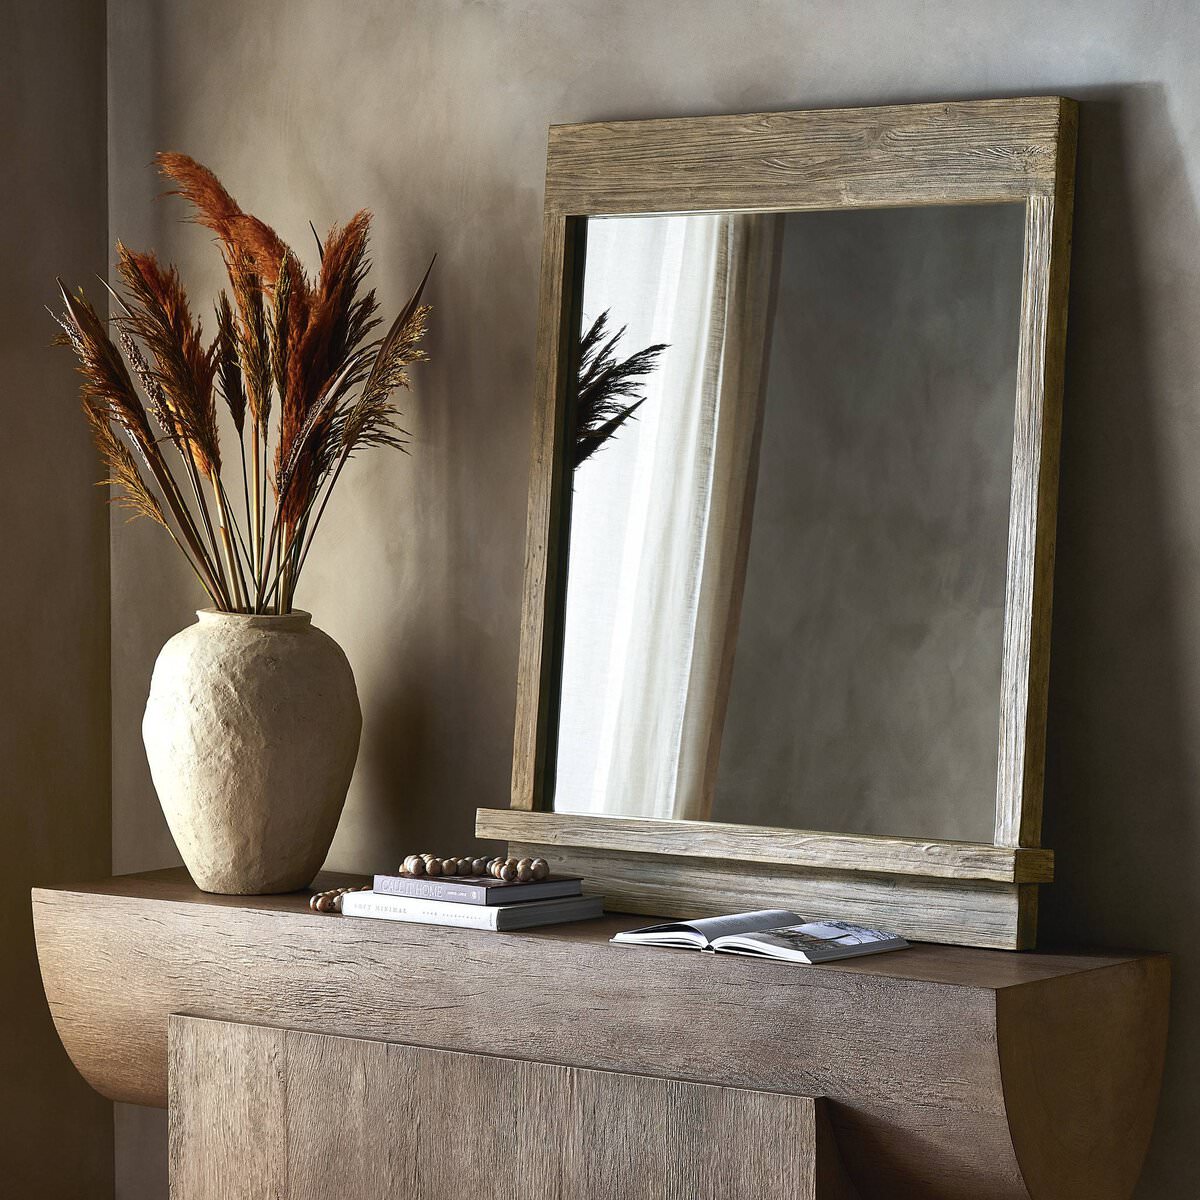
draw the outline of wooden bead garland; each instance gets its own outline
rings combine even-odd
[[[346,893],[372,890],[372,883],[359,886],[341,887],[316,893],[310,897],[309,906],[312,910],[321,913],[340,913],[342,909],[341,900]]]
[[[426,852],[407,856],[401,866],[402,873],[415,877],[462,876],[478,876],[489,875],[505,882],[526,882],[543,880],[549,875],[549,863],[543,858],[509,858],[451,857],[443,858]]]
[[[406,856],[401,867],[402,873],[417,877],[462,876],[490,876],[504,882],[530,882],[544,880],[550,873],[548,861],[542,858],[523,858],[441,857],[427,853]],[[346,893],[372,890],[372,883],[359,886],[341,887],[315,893],[309,898],[309,906],[313,911],[325,914],[340,913],[342,909],[341,900]]]

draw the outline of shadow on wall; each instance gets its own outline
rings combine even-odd
[[[1042,944],[1095,943],[1167,950],[1175,953],[1172,1037],[1159,1121],[1139,1197],[1171,1196],[1171,1182],[1200,1170],[1195,1134],[1200,1108],[1194,1081],[1200,1073],[1199,964],[1194,947],[1200,837],[1196,811],[1200,763],[1185,731],[1185,658],[1192,620],[1181,606],[1183,582],[1171,542],[1171,497],[1183,491],[1162,439],[1163,413],[1176,403],[1195,404],[1188,390],[1196,376],[1195,326],[1174,302],[1170,254],[1200,248],[1200,224],[1162,87],[1145,85],[1076,94],[1081,111],[1068,343],[1050,703],[1045,842],[1057,852],[1057,883],[1043,892]],[[1138,229],[1171,229],[1171,247],[1139,241]]]

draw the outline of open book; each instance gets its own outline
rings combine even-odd
[[[838,921],[805,922],[798,914],[787,910],[763,910],[753,912],[663,924],[616,934],[611,940],[616,943],[687,948],[710,952],[727,952],[813,964],[839,959],[906,948],[909,943],[900,936]]]

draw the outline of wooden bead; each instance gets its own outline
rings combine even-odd
[[[550,865],[546,859],[538,857],[517,858],[496,856],[491,858],[467,856],[440,857],[428,852],[405,856],[399,871],[412,876],[450,877],[487,876],[506,882],[520,881],[527,882],[544,880],[550,873]]]
[[[344,886],[316,893],[309,897],[309,907],[314,911],[325,914],[342,913],[342,899],[347,893],[372,890],[371,883],[357,886]]]

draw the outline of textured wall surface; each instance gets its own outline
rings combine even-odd
[[[367,870],[409,848],[461,843],[476,805],[505,803],[508,781],[531,407],[536,278],[546,124],[554,122],[1059,92],[1083,101],[1064,442],[1046,837],[1059,853],[1059,880],[1043,900],[1046,939],[1166,948],[1178,952],[1174,1026],[1163,1110],[1138,1200],[1186,1200],[1200,1174],[1200,961],[1193,936],[1200,863],[1200,529],[1200,339],[1200,259],[1195,190],[1200,171],[1200,17],[1193,0],[1013,0],[1003,6],[981,0],[744,0],[608,0],[362,0],[358,3],[113,0],[110,6],[110,232],[177,257],[199,296],[217,283],[218,255],[172,202],[157,202],[147,163],[156,148],[181,148],[212,164],[244,204],[271,217],[297,246],[308,245],[307,219],[321,227],[365,204],[378,212],[377,281],[388,304],[400,303],[435,248],[433,356],[407,406],[413,457],[365,456],[345,479],[299,597],[346,650],[357,671],[365,716],[363,754],[332,862]],[[118,525],[113,527],[114,855],[118,870],[174,860],[146,772],[137,726],[156,649],[187,620],[197,597],[155,529]],[[121,1194],[162,1195],[158,1118],[119,1116]]]
[[[37,1200],[112,1196],[112,1107],[88,1088],[71,1065],[52,1026],[38,973],[29,903],[29,887],[105,876],[109,871],[108,526],[95,455],[77,403],[76,380],[67,351],[49,348],[54,329],[43,306],[54,302],[54,276],[80,282],[105,269],[105,7],[90,0],[53,0],[35,6],[0,0],[0,143],[5,163],[0,203],[0,415],[3,426],[3,487],[0,491],[0,614],[0,941],[0,985],[5,1022],[0,1038],[0,1194]]]

